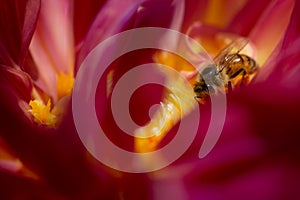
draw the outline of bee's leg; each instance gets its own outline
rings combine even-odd
[[[198,103],[203,104],[205,103],[205,99],[204,99],[199,96],[194,96],[194,98]]]
[[[232,92],[232,86],[231,81],[228,81],[227,85],[227,89],[228,93]]]
[[[245,70],[244,69],[241,82],[241,86],[244,86],[248,84],[249,80],[249,76],[247,75]]]

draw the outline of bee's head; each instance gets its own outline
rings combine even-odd
[[[209,94],[209,91],[208,86],[205,82],[204,79],[200,78],[199,82],[195,82],[197,83],[194,85],[194,93],[196,94],[195,98],[202,99],[206,98]]]

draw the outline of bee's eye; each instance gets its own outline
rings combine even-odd
[[[201,89],[198,87],[196,88],[194,88],[194,92],[196,93],[200,93]]]

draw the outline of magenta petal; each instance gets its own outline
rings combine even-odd
[[[293,42],[299,39],[300,37],[300,3],[299,1],[295,1],[295,5],[293,10],[289,25],[288,27],[284,38],[283,49],[289,48],[289,46],[293,44]]]
[[[90,51],[98,44],[105,39],[125,29],[125,28],[136,13],[143,0],[128,0],[124,1],[114,0],[110,0],[103,6],[101,10],[98,14],[90,28],[89,32],[87,33],[86,37],[82,43],[83,45],[78,54],[76,66],[78,67],[85,58]]]
[[[9,65],[18,64],[22,64],[28,49],[29,44],[33,34],[35,28],[40,6],[40,0],[21,0],[19,1],[7,1],[1,2],[0,7],[0,49],[1,53],[0,58],[0,63]]]
[[[161,27],[173,29],[179,31],[181,28],[184,15],[185,2],[181,0],[154,0],[150,1],[147,1],[143,4],[141,6],[137,14],[135,21],[134,27]]]
[[[284,84],[295,87],[299,87],[300,83],[299,77],[300,73],[300,47],[299,49],[300,43],[300,4],[297,0],[291,17],[290,23],[283,40],[281,52],[280,57],[276,68],[274,74],[276,76],[282,80]]]
[[[2,88],[1,92],[3,90],[7,90],[14,94],[15,95],[21,100],[28,101],[31,99],[31,95],[32,85],[31,79],[28,74],[20,70],[9,67],[8,66],[0,65],[0,77],[1,81],[0,86]]]
[[[24,165],[38,175],[39,184],[45,184],[52,190],[69,197],[69,199],[98,199],[115,197],[116,192],[112,185],[113,178],[107,175],[101,166],[97,169],[97,175],[94,171],[87,160],[85,150],[78,137],[73,121],[71,112],[70,111],[58,129],[52,129],[34,124],[26,115],[26,110],[21,109],[20,105],[21,99],[19,93],[15,88],[15,85],[9,83],[4,77],[8,77],[18,79],[18,77],[1,71],[0,76],[0,88],[1,92],[0,105],[0,136],[5,142],[14,152]],[[22,82],[14,80],[14,83],[22,86]],[[96,186],[100,188],[95,189]]]
[[[185,32],[188,28],[189,30],[190,25],[194,23],[192,22],[198,21],[204,18],[205,15],[208,2],[208,0],[187,0],[189,1],[185,1],[185,14],[183,26],[183,31]],[[196,12],[193,11],[195,10]]]
[[[20,55],[20,60],[19,65],[22,66],[26,55],[28,51],[29,46],[34,32],[37,22],[40,6],[40,0],[30,0],[32,1],[28,1],[26,5],[26,12],[25,12],[23,28],[21,33],[22,35],[22,43]]]
[[[281,85],[285,87],[294,88],[299,87],[300,83],[299,77],[300,73],[300,56],[299,58],[300,50],[299,46],[300,44],[300,25],[299,21],[300,15],[300,3],[296,0],[291,16],[289,23],[284,35],[274,51],[263,68],[261,69],[261,73],[259,73],[257,79],[267,80],[269,84]]]
[[[48,200],[59,199],[63,199],[62,195],[57,192],[52,191],[49,187],[45,184],[24,178],[17,175],[7,173],[0,171],[0,181],[1,195],[1,199],[39,199]]]
[[[214,149],[204,159],[199,159],[189,152],[190,159],[185,160],[181,165],[175,165],[162,171],[157,175],[158,183],[154,186],[159,187],[158,191],[167,199],[175,194],[184,195],[185,199],[210,199],[214,200],[237,199],[282,199],[300,199],[299,184],[299,157],[300,147],[298,143],[300,138],[299,133],[298,119],[297,117],[300,110],[299,102],[300,96],[297,89],[288,90],[282,87],[273,87],[263,84],[254,84],[242,90],[234,92],[228,95],[228,102],[226,122],[220,138]],[[176,191],[170,186],[170,184],[176,185]],[[210,117],[206,115],[202,116],[202,120]]]
[[[88,0],[90,1],[82,0],[78,0],[74,1],[74,24],[73,22],[74,30],[75,44],[77,44],[81,42],[84,38],[88,31],[90,26],[97,15],[102,6],[108,1],[106,0]]]
[[[256,1],[248,1],[246,4],[234,18],[228,26],[228,30],[234,32],[243,36],[247,36],[260,18],[263,13],[268,5],[270,4],[270,0],[260,0],[259,3]]]

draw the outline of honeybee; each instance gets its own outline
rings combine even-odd
[[[250,76],[255,75],[258,70],[258,66],[253,58],[243,54],[240,54],[240,51],[247,45],[248,41],[244,38],[240,38],[235,40],[222,50],[220,52],[214,59],[214,63],[206,66],[200,71],[199,77],[198,81],[194,84],[195,99],[202,103],[211,93],[214,94],[220,92],[230,92],[234,88],[243,85],[248,84],[250,80]]]

